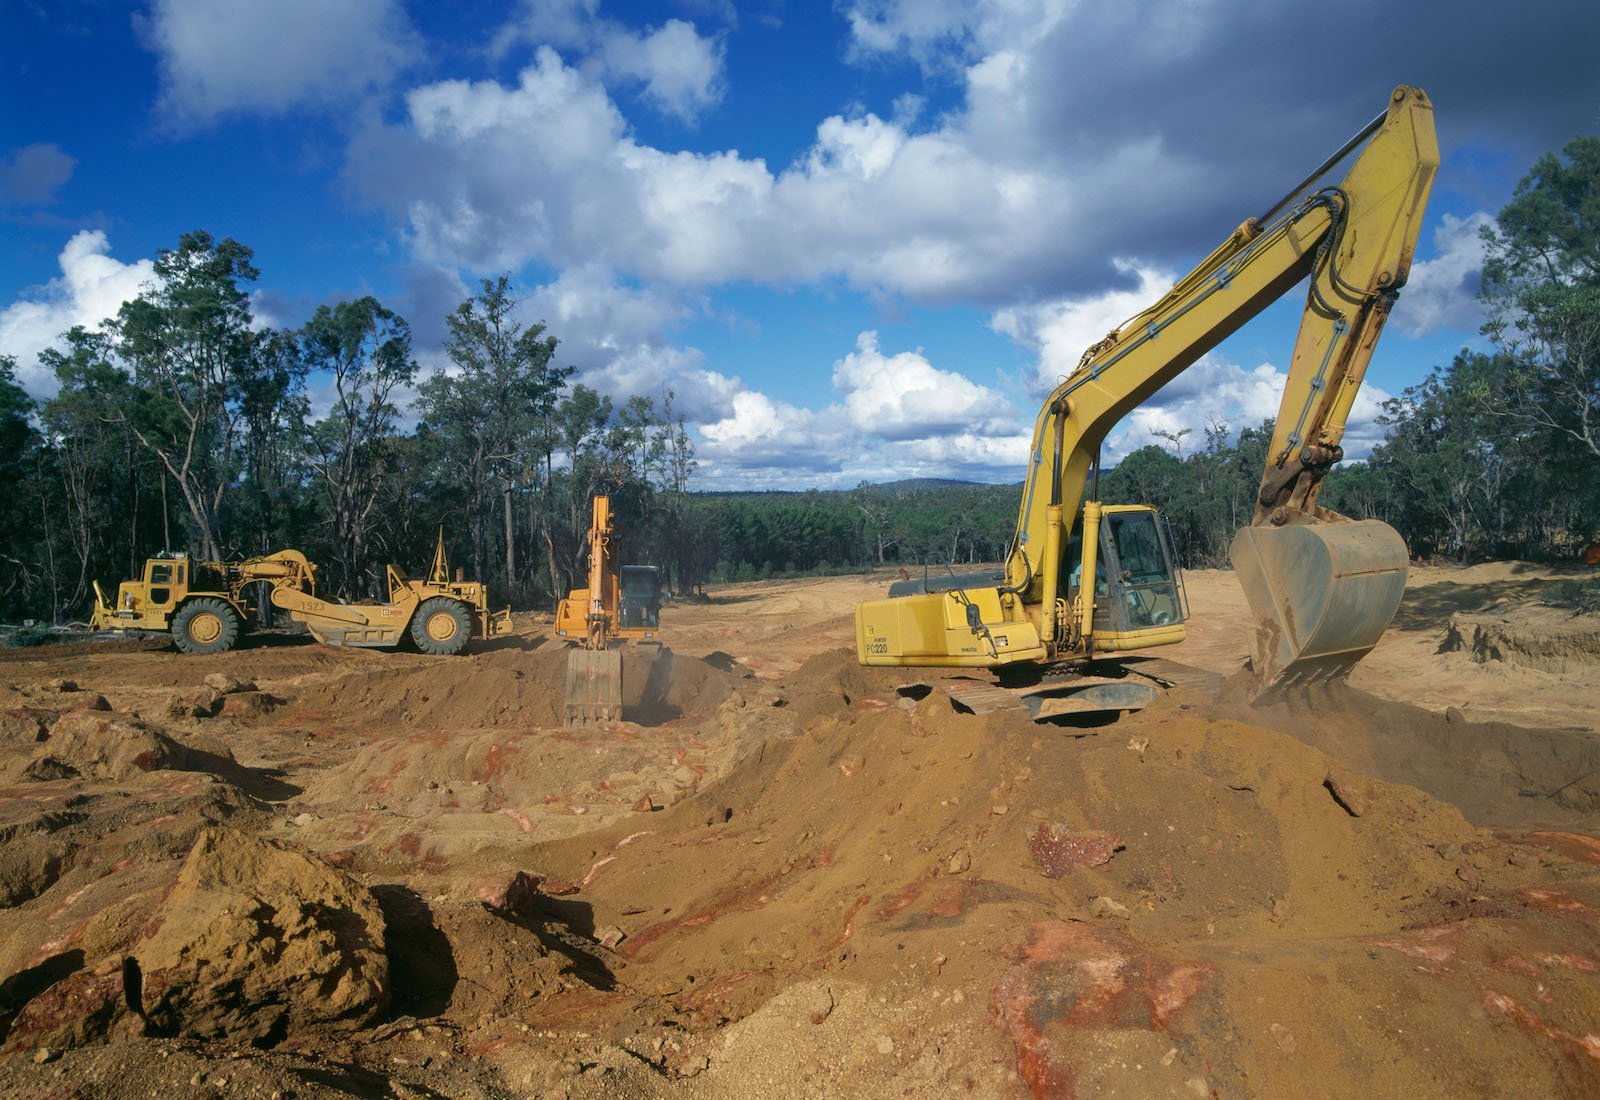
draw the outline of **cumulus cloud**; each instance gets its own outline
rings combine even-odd
[[[56,344],[61,334],[78,325],[97,330],[103,320],[114,316],[124,301],[137,297],[144,285],[154,280],[153,261],[146,259],[125,265],[111,256],[109,243],[104,232],[83,230],[70,239],[59,256],[61,275],[0,311],[0,353],[14,355],[18,363],[18,379],[30,395],[40,400],[55,395],[58,380],[38,363],[39,352]]]
[[[732,395],[730,415],[699,427],[700,445],[696,453],[707,466],[710,476],[725,479],[760,472],[805,470],[809,472],[839,471],[855,448],[847,448],[848,428],[840,418],[791,405],[755,391],[746,391]]]
[[[173,122],[185,126],[201,124],[232,113],[278,114],[297,107],[347,104],[369,89],[385,86],[395,74],[419,56],[419,40],[398,0],[281,0],[267,5],[248,0],[156,0],[143,28],[147,44],[158,54],[162,79],[161,107]]]
[[[998,272],[1037,252],[1061,213],[1061,201],[1035,176],[986,163],[941,133],[915,135],[870,113],[858,118],[830,117],[819,124],[815,144],[789,169],[774,176],[763,161],[726,153],[667,152],[636,142],[604,87],[544,47],[511,88],[495,82],[442,81],[407,95],[407,117],[400,125],[371,124],[353,142],[349,171],[355,186],[405,223],[419,257],[482,269],[515,268],[535,259],[562,268],[595,259],[626,275],[687,285],[709,285],[744,279],[784,285],[839,274],[862,287],[884,287],[932,300],[977,291]]]
[[[1154,445],[1189,455],[1205,448],[1208,428],[1226,428],[1229,440],[1236,440],[1240,430],[1276,419],[1288,375],[1269,363],[1246,368],[1209,353],[1133,412],[1106,437],[1102,460],[1111,466],[1141,447]],[[1348,419],[1342,443],[1348,460],[1364,459],[1383,438],[1383,430],[1377,422],[1389,393],[1368,382],[1359,392]]]
[[[1493,223],[1491,215],[1478,211],[1464,219],[1446,213],[1432,238],[1436,256],[1429,260],[1415,262],[1394,314],[1394,322],[1405,335],[1418,336],[1446,327],[1472,331],[1478,328],[1485,315],[1478,299],[1484,256],[1480,229]]]
[[[1245,367],[1208,352],[1130,414],[1109,433],[1103,445],[1103,461],[1112,465],[1133,451],[1152,444],[1174,449],[1168,436],[1182,436],[1178,445],[1187,455],[1204,446],[1208,428],[1224,425],[1233,439],[1243,427],[1254,427],[1277,416],[1287,374],[1269,363]],[[1137,290],[1119,290],[996,311],[991,326],[1037,356],[1037,367],[1028,381],[1032,394],[1041,399],[1077,366],[1085,350],[1167,292],[1177,279],[1171,271],[1119,260],[1118,267],[1137,279]],[[1364,458],[1383,435],[1376,421],[1389,394],[1368,381],[1360,392],[1346,426],[1344,445],[1349,458]]]
[[[891,440],[919,440],[961,432],[1004,430],[1013,424],[1017,412],[1001,395],[954,372],[935,369],[920,350],[886,356],[879,350],[877,333],[870,330],[859,335],[855,351],[834,363],[833,385],[842,394],[846,416],[857,430]]]
[[[1032,394],[1040,399],[1076,368],[1085,351],[1170,290],[1178,278],[1172,271],[1119,258],[1113,262],[1117,271],[1135,280],[1130,288],[1115,287],[1099,294],[1065,298],[1041,303],[1003,308],[994,313],[990,326],[1037,356],[1036,368],[1029,381]]]
[[[702,36],[692,23],[672,18],[658,27],[639,30],[600,15],[597,0],[524,0],[519,15],[498,34],[494,49],[502,55],[518,42],[573,51],[579,57],[578,68],[600,82],[638,86],[643,100],[662,113],[691,123],[721,100],[725,90],[724,69],[725,45],[719,36]]]
[[[56,202],[56,192],[69,181],[78,162],[57,144],[47,142],[27,145],[18,149],[8,158],[0,162],[0,199],[21,206],[42,206]]]

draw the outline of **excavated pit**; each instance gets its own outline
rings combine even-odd
[[[625,721],[573,731],[558,724],[566,654],[535,629],[457,660],[275,643],[206,658],[137,651],[10,660],[0,678],[0,827],[6,840],[0,867],[0,1093],[10,1096],[185,1094],[703,1096],[1489,1095],[1509,1079],[1528,1095],[1588,1095],[1600,1088],[1600,753],[1592,724],[1508,721],[1520,692],[1530,716],[1582,715],[1591,675],[1482,665],[1440,647],[1450,602],[1500,582],[1452,573],[1451,601],[1427,591],[1354,681],[1253,709],[1234,690],[1179,689],[1114,724],[1066,732],[1013,712],[965,713],[940,692],[897,691],[915,676],[857,666],[848,647],[852,603],[876,590],[863,580],[752,585],[677,612],[670,649],[624,651]],[[1226,673],[1238,668],[1228,591],[1200,575],[1189,586],[1202,618],[1174,657]],[[216,673],[231,677],[215,704],[189,705]]]

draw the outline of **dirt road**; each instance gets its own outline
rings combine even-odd
[[[1600,1088],[1600,749],[1595,726],[1600,683],[1581,643],[1517,648],[1515,636],[1579,637],[1596,627],[1532,609],[1549,571],[1493,566],[1417,569],[1396,626],[1346,685],[1265,709],[1184,689],[1115,724],[1079,730],[961,711],[945,694],[897,692],[912,677],[855,665],[851,608],[885,589],[885,576],[730,585],[663,611],[670,650],[627,653],[625,722],[578,731],[557,725],[565,656],[529,617],[517,637],[456,659],[323,648],[281,636],[212,659],[149,651],[6,654],[0,663],[0,1092],[7,1096],[514,1097],[529,1096],[1327,1096],[1594,1095]],[[1166,655],[1229,676],[1242,664],[1245,608],[1229,574],[1190,574],[1191,637]],[[1497,627],[1483,653],[1440,648],[1476,622]]]

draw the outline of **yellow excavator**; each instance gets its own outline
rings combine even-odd
[[[1440,161],[1431,105],[1422,89],[1402,85],[1393,91],[1386,110],[1265,214],[1248,220],[1166,295],[1088,349],[1075,369],[1050,393],[1037,417],[1016,532],[1003,572],[900,582],[886,599],[861,603],[856,612],[858,659],[864,665],[1094,669],[1093,658],[1183,641],[1188,613],[1174,547],[1163,517],[1147,506],[1105,506],[1096,500],[1100,442],[1123,417],[1309,274],[1312,278],[1252,522],[1237,533],[1229,553],[1255,617],[1249,652],[1260,691],[1342,675],[1375,645],[1399,608],[1409,555],[1400,534],[1380,521],[1349,519],[1316,504],[1323,478],[1342,457],[1341,436],[1379,334],[1408,276],[1428,194]],[[1127,692],[1087,675],[1085,703],[1136,710]],[[1329,170],[1363,142],[1367,144],[1342,181],[1310,190]]]
[[[615,566],[613,555],[614,528],[607,495],[594,496],[592,523],[587,536],[589,568],[588,587],[574,590],[557,607],[555,634],[578,646],[569,655],[564,714],[567,725],[620,720],[622,708],[621,650],[615,643],[628,640],[655,640],[659,632],[660,585],[658,568],[651,566]]]
[[[388,602],[344,604],[317,594],[316,568],[300,550],[289,549],[239,562],[205,562],[180,553],[147,559],[141,578],[121,583],[115,604],[108,602],[97,581],[90,629],[171,633],[178,649],[191,654],[214,654],[232,649],[245,626],[259,615],[250,594],[259,581],[268,584],[271,604],[287,611],[319,641],[332,646],[397,647],[409,637],[423,652],[442,655],[458,654],[473,637],[494,637],[511,631],[510,611],[489,612],[484,584],[449,579],[442,530],[428,580],[411,580],[399,566],[387,566]]]

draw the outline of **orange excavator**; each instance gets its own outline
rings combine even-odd
[[[659,633],[660,583],[659,570],[652,566],[615,566],[613,556],[614,529],[607,495],[593,497],[593,520],[587,536],[589,565],[588,588],[575,589],[557,606],[556,635],[578,645],[569,655],[564,714],[568,726],[621,719],[622,706],[621,642],[628,640],[654,641]]]

